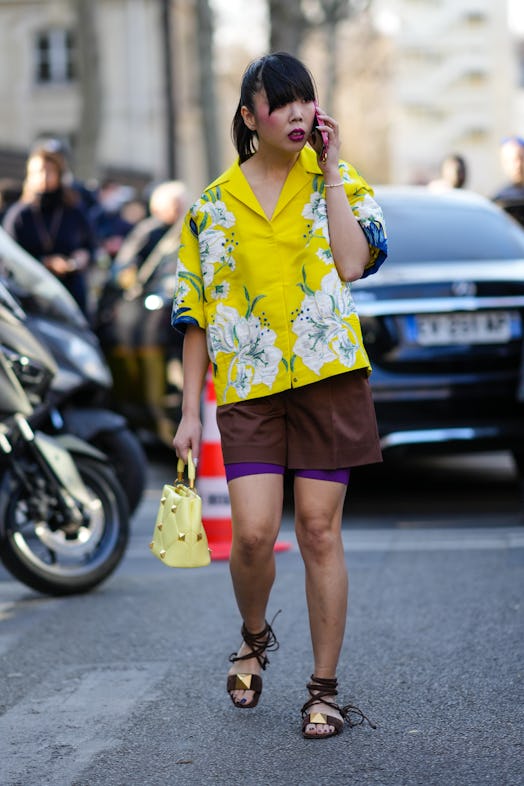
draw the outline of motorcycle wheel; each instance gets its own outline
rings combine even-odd
[[[107,456],[118,479],[126,495],[130,515],[135,512],[142,498],[145,488],[148,463],[145,452],[136,436],[127,429],[121,429],[117,431],[101,432],[90,440],[92,445],[96,447]]]
[[[53,516],[52,497],[48,499],[49,515],[44,517],[31,514],[27,499],[27,491],[16,477],[9,472],[4,476],[0,506],[0,515],[4,522],[0,545],[0,557],[7,570],[24,584],[42,593],[57,596],[83,593],[97,586],[113,572],[124,555],[129,535],[129,518],[125,494],[113,473],[103,463],[78,455],[75,461],[91,501],[84,508],[84,521],[80,527],[50,529],[49,522]]]

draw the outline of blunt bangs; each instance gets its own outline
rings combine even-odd
[[[246,86],[249,90],[250,97],[262,87],[265,91],[267,98],[270,112],[295,100],[315,101],[315,90],[312,76],[304,65],[294,57],[286,53],[275,53],[264,57],[252,64],[250,69],[251,73],[246,81]]]
[[[259,91],[264,90],[267,98],[270,113],[276,109],[297,100],[302,101],[314,101],[316,95],[313,77],[305,65],[295,57],[285,52],[278,52],[261,57],[251,62],[244,72],[240,92],[240,99],[232,123],[232,138],[239,155],[240,164],[249,159],[257,150],[257,132],[247,127],[242,116],[242,107],[246,106],[249,111],[254,112],[254,97]]]
[[[264,87],[268,101],[270,112],[295,100],[315,101],[315,92],[312,77],[304,66],[294,58],[288,56],[278,55],[274,56],[270,55],[267,59],[260,74],[262,86]]]

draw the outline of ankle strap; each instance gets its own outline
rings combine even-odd
[[[356,705],[348,704],[341,707],[334,702],[328,699],[328,697],[332,698],[338,695],[337,686],[338,682],[336,678],[321,678],[311,674],[311,681],[307,684],[307,688],[311,697],[303,706],[301,711],[303,715],[315,705],[320,702],[339,712],[343,719],[350,726],[360,725],[367,721],[371,728],[376,729],[376,726]]]
[[[326,678],[316,677],[313,673],[310,678],[311,681],[307,684],[307,688],[311,695],[319,693],[326,695],[336,696],[338,692],[337,689],[338,682],[337,678]]]
[[[270,663],[265,653],[268,651],[276,651],[280,646],[271,625],[280,612],[280,609],[274,616],[270,624],[266,621],[265,627],[259,633],[251,633],[243,622],[241,632],[243,640],[252,651],[240,656],[234,653],[229,657],[230,662],[236,662],[242,660],[246,660],[255,657],[263,670]]]

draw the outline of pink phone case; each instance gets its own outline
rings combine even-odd
[[[321,150],[320,148],[319,158],[322,163],[325,163],[327,156],[327,151],[329,143],[329,138],[327,132],[317,130],[321,137],[322,141]],[[319,122],[317,114],[318,106],[317,102],[315,102],[315,126]]]

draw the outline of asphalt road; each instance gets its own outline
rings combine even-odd
[[[161,484],[172,476],[165,457],[152,457],[147,494],[133,522],[133,537],[126,557],[114,576],[91,594],[59,600],[40,596],[0,572],[0,786],[278,786],[479,786],[523,786],[523,625],[524,531],[518,488],[507,457],[482,456],[469,463],[450,461],[378,468],[370,473],[355,473],[345,512],[344,535],[351,584],[347,639],[339,671],[342,700],[355,702],[379,727],[346,728],[342,736],[322,741],[306,741],[301,738],[299,711],[311,669],[301,561],[295,546],[289,500],[280,538],[291,547],[277,556],[277,577],[269,613],[282,609],[274,625],[281,645],[264,675],[264,693],[255,711],[235,710],[224,691],[228,655],[239,645],[239,623],[230,585],[227,561],[214,562],[206,569],[179,571],[168,569],[152,558],[147,547]]]

